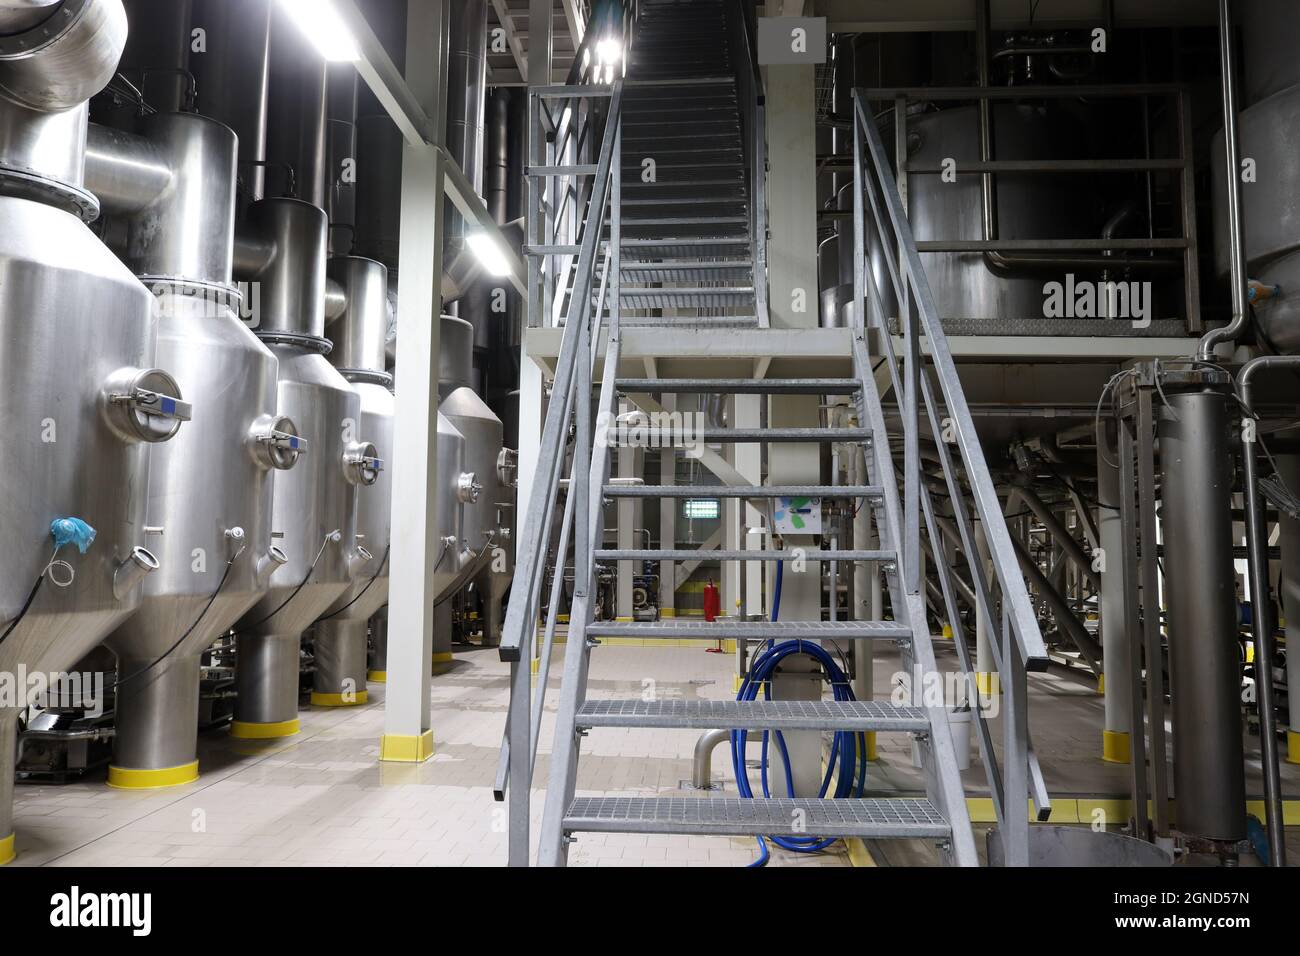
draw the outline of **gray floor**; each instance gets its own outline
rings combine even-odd
[[[434,678],[432,696],[436,755],[422,766],[378,762],[378,742],[382,729],[384,686],[370,684],[370,704],[348,709],[304,708],[301,735],[279,742],[238,742],[221,733],[205,734],[200,743],[202,777],[197,783],[166,791],[130,792],[109,789],[99,776],[66,786],[18,786],[16,799],[17,865],[277,866],[284,865],[501,865],[505,857],[504,810],[490,794],[508,697],[507,668],[491,650],[458,649],[456,659]],[[1054,797],[1123,797],[1128,791],[1128,768],[1100,761],[1102,701],[1084,675],[1058,669],[1033,678],[1031,714],[1035,743]],[[690,795],[691,755],[698,731],[601,729],[586,737],[579,781],[579,795]],[[705,654],[700,647],[603,646],[594,655],[591,676],[592,697],[640,697],[646,677],[656,680],[659,694],[722,700],[732,696],[732,655]],[[757,857],[753,839],[582,834],[570,853],[574,865],[747,865]],[[906,736],[882,737],[869,780],[872,789],[888,793],[920,789]],[[773,866],[846,866],[849,852],[839,845],[817,856],[773,850]],[[929,862],[925,846],[872,846],[878,864]],[[544,788],[558,679],[552,678],[537,781]],[[726,747],[719,749],[712,776],[723,792],[735,794]],[[887,697],[897,664],[886,657],[876,664],[876,694]],[[978,759],[965,777],[972,797],[987,792]],[[1286,794],[1300,793],[1300,767],[1285,766]],[[1258,790],[1258,740],[1248,740],[1254,792]],[[939,643],[940,666],[951,666],[952,650]],[[543,794],[534,793],[534,813],[539,819]]]

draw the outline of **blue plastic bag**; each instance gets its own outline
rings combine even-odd
[[[56,518],[51,524],[50,531],[55,543],[55,551],[61,550],[65,545],[74,544],[82,554],[86,553],[96,536],[96,530],[81,519],[73,517]]]

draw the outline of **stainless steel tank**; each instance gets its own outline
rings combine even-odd
[[[1256,320],[1275,349],[1288,353],[1300,350],[1300,298],[1295,293],[1300,287],[1300,129],[1294,121],[1300,106],[1300,60],[1294,47],[1294,4],[1283,0],[1249,0],[1241,5],[1246,87],[1244,101],[1247,107],[1239,115],[1240,155],[1254,161],[1257,177],[1240,190],[1246,256],[1250,278],[1281,287],[1281,295],[1255,304]],[[1230,272],[1225,173],[1222,162],[1212,162],[1215,218],[1215,264],[1222,277]],[[1211,147],[1211,156],[1223,155],[1223,131],[1218,132]]]
[[[326,325],[326,335],[334,345],[328,359],[359,395],[361,432],[373,441],[386,466],[374,484],[360,491],[357,518],[357,540],[373,557],[361,567],[352,584],[326,612],[314,627],[315,675],[311,702],[316,705],[343,706],[366,702],[368,620],[388,601],[389,551],[394,398],[389,388],[393,378],[385,370],[385,347],[388,328],[387,293],[387,269],[377,261],[355,257],[332,258],[328,275],[342,287],[347,303],[342,315]]]
[[[961,165],[979,161],[978,113],[973,107],[946,110],[908,119],[908,154],[912,164],[936,168],[949,158],[956,160],[957,180],[949,183],[934,175],[913,175],[908,182],[910,220],[917,241],[983,239],[981,181],[979,175],[961,174]],[[1003,278],[988,268],[981,253],[929,253],[920,254],[942,319],[1043,319],[1044,309],[1043,276]],[[1061,177],[1005,174],[998,176],[998,226],[1001,239],[1082,238],[1078,225],[1089,221],[1080,193]],[[1083,147],[1072,147],[1079,135],[1063,117],[1034,107],[997,103],[993,112],[997,156],[1020,159],[1045,159],[1084,154]],[[891,287],[882,269],[876,278],[883,290]],[[841,262],[851,251],[851,242],[840,248]]]
[[[245,276],[260,287],[260,308],[254,319],[256,334],[279,359],[277,402],[279,413],[292,418],[310,450],[296,468],[273,477],[273,534],[288,560],[273,576],[269,591],[237,624],[237,701],[231,735],[247,738],[280,737],[298,733],[297,708],[301,634],[341,597],[372,556],[356,539],[358,488],[376,483],[381,465],[374,446],[363,440],[360,400],[356,392],[325,357],[331,345],[324,336],[325,310],[327,218],[322,209],[295,199],[264,199],[250,206],[245,248],[262,252],[261,262],[248,258]]]
[[[271,540],[272,473],[295,465],[302,447],[293,422],[276,414],[277,360],[236,315],[239,292],[231,277],[236,189],[236,136],[228,127],[196,114],[154,114],[142,121],[139,136],[93,127],[87,170],[87,185],[114,181],[122,168],[139,168],[144,157],[168,173],[168,186],[141,210],[124,209],[127,263],[155,294],[159,307],[158,358],[172,369],[185,393],[205,410],[176,440],[152,449],[146,523],[158,532],[150,540],[164,568],[146,581],[141,609],[107,639],[118,660],[114,759],[107,776],[110,786],[137,789],[185,784],[198,777],[197,738],[201,654],[266,591],[272,574],[285,558]]]
[[[84,224],[98,215],[98,200],[83,188],[86,100],[111,80],[125,41],[126,21],[120,0],[67,0],[54,16],[31,29],[0,36],[0,383],[0,419],[5,425],[6,452],[0,464],[0,530],[6,543],[0,592],[0,673],[56,675],[72,667],[140,605],[140,584],[160,563],[148,549],[145,512],[149,445],[173,437],[188,412],[173,377],[154,368],[153,297]],[[0,863],[13,857],[12,802],[16,709],[0,709]],[[80,518],[96,530],[86,552],[69,545],[55,552],[51,523],[62,518]]]
[[[494,644],[499,641],[502,618],[502,600],[511,582],[514,550],[510,529],[513,522],[515,452],[504,448],[504,429],[501,421],[472,389],[460,383],[464,371],[472,367],[473,328],[467,321],[448,316],[442,316],[441,345],[449,361],[447,368],[451,380],[440,384],[440,391],[446,390],[439,410],[465,438],[465,468],[476,476],[481,488],[476,500],[465,504],[463,537],[467,551],[479,561],[480,569],[472,582],[481,595],[484,643]],[[435,634],[435,650],[445,652],[450,649],[446,638]]]

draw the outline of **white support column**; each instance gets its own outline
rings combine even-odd
[[[394,443],[401,466],[393,471],[388,671],[380,760],[421,762],[433,753],[430,692],[434,615],[432,591],[435,567],[441,547],[436,515],[437,436],[444,186],[444,167],[437,143],[404,147],[399,271],[403,279],[397,321],[399,346]],[[427,115],[441,131],[446,107],[439,38],[447,34],[449,10],[441,0],[411,5],[408,15],[407,83]]]
[[[818,317],[815,67],[811,65],[764,66],[765,75],[768,158],[768,219],[771,234],[768,245],[771,325],[775,328],[817,327]],[[766,16],[782,16],[783,0],[767,0]]]
[[[1122,524],[1118,507],[1120,499],[1119,469],[1109,463],[1098,454],[1098,498],[1101,505],[1097,517],[1099,540],[1102,553],[1101,586],[1098,605],[1103,653],[1103,673],[1101,687],[1104,697],[1103,759],[1109,762],[1129,763],[1131,758],[1131,732],[1134,723],[1130,690],[1132,676],[1130,636],[1125,615],[1125,581],[1121,558],[1124,546]],[[1115,452],[1112,448],[1106,455],[1114,461]]]
[[[745,599],[744,614],[756,619],[764,613],[764,568],[761,562],[746,562],[744,566],[745,582]],[[735,468],[747,485],[762,485],[762,448],[757,443],[736,445]],[[736,395],[734,402],[734,414],[735,428],[756,428],[760,426],[762,395]],[[745,550],[762,550],[766,543],[762,530],[763,515],[753,504],[746,502],[743,509],[745,529],[744,546]],[[738,641],[736,646],[737,680],[747,672],[748,649],[744,642]]]

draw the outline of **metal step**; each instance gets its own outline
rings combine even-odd
[[[849,395],[857,393],[861,388],[861,383],[855,379],[830,378],[786,379],[692,379],[686,378],[670,379],[654,378],[648,379],[618,378],[615,386],[624,393],[721,394],[782,394]]]
[[[747,237],[726,238],[706,237],[649,238],[634,237],[623,239],[621,246],[625,256],[629,251],[639,258],[654,257],[658,258],[698,260],[704,257],[714,257],[722,259],[732,259],[747,255],[751,248]]]
[[[849,731],[922,732],[930,730],[926,711],[920,708],[896,706],[887,701],[797,701],[673,700],[651,701],[614,699],[585,701],[578,710],[576,725],[581,728],[612,727],[675,728],[744,730],[840,730]]]
[[[727,262],[630,262],[624,259],[620,272],[624,281],[631,280],[639,282],[686,282],[695,283],[708,281],[725,282],[752,282],[752,264],[746,260]]]
[[[645,622],[594,622],[587,625],[585,632],[588,637],[695,640],[709,641],[722,640],[778,641],[795,639],[840,641],[845,640],[882,640],[911,641],[911,632],[907,625],[892,621],[826,621],[780,622],[719,620],[712,622],[680,620]]]
[[[598,549],[592,553],[595,561],[632,561],[637,562],[705,560],[718,561],[755,561],[764,562],[794,560],[814,561],[875,562],[895,562],[896,552],[888,550],[809,550],[789,549],[785,550],[659,549]]]
[[[692,308],[719,308],[731,306],[754,306],[754,289],[743,287],[653,289],[621,287],[620,300],[625,307],[637,309]]]
[[[783,485],[749,486],[721,485],[634,485],[608,484],[602,488],[602,496],[610,498],[712,498],[765,499],[802,497],[839,499],[878,498],[883,496],[883,487],[875,485]]]
[[[623,329],[636,328],[715,329],[756,329],[760,327],[757,316],[737,315],[698,316],[693,315],[672,317],[640,316],[625,316],[620,319],[620,325]]]
[[[951,832],[947,821],[928,800],[918,798],[818,799],[813,798],[775,799],[702,798],[576,797],[565,814],[563,827],[566,832],[604,832],[754,836],[777,835],[889,839],[944,838]]]
[[[713,428],[705,427],[684,435],[653,428],[637,429],[638,435],[653,443],[653,447],[664,447],[661,443],[666,438],[678,444],[682,439],[696,442],[713,443],[748,443],[771,442],[794,443],[813,443],[837,441],[864,441],[872,436],[870,429],[858,428],[796,427],[786,428]],[[671,443],[668,447],[678,447]]]
[[[720,202],[748,202],[747,191],[743,176],[738,172],[734,177],[705,179],[688,182],[632,182],[623,184],[623,202],[628,203],[644,199],[689,200],[699,199]]]

